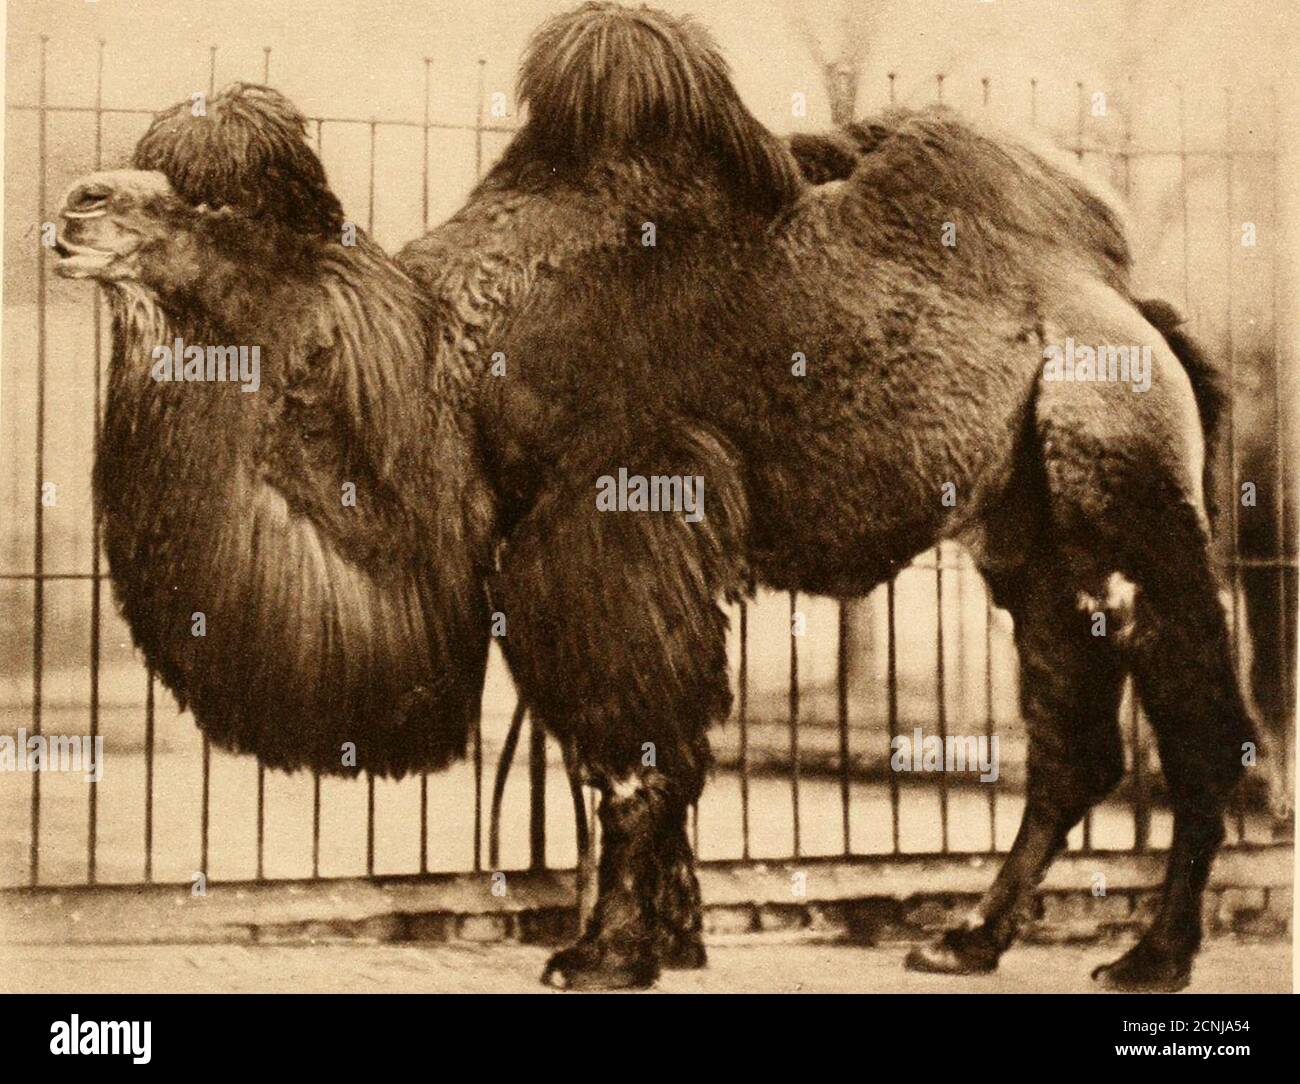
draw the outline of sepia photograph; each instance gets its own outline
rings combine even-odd
[[[1089,999],[1098,1056],[1250,1056],[1249,1021],[1293,987],[1300,108],[1294,0],[518,0],[8,0],[5,15],[0,444],[0,991],[39,1013],[32,1056],[93,1055],[163,1065],[199,1025],[164,994],[223,995],[203,1011],[253,1030],[304,993],[327,1015],[356,995],[589,993],[974,995],[1202,994],[1211,999]]]

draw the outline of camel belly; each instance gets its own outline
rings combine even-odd
[[[940,539],[968,536],[1005,492],[1032,432],[1031,409],[1040,356],[1037,340],[1026,341],[1023,327],[986,318],[983,330],[959,342],[916,336],[898,345],[868,338],[856,353],[820,358],[827,371],[818,376],[816,356],[810,351],[807,384],[788,383],[768,394],[780,407],[767,412],[760,439],[739,439],[747,454],[753,559],[757,576],[773,587],[844,596],[864,594]]]

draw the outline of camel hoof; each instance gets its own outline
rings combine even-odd
[[[1176,992],[1183,989],[1190,983],[1193,954],[1172,953],[1153,948],[1149,943],[1140,941],[1116,961],[1095,968],[1090,977],[1104,989],[1121,992]]]
[[[562,990],[595,990],[644,989],[653,985],[658,976],[658,968],[653,960],[639,955],[626,955],[615,952],[595,941],[578,943],[553,955],[548,962],[542,976],[543,984]]]
[[[907,970],[924,973],[960,975],[985,974],[995,970],[998,963],[998,952],[977,930],[958,929],[945,932],[936,942],[911,948],[903,964]]]

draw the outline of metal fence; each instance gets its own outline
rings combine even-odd
[[[996,852],[1006,848],[1018,817],[1018,798],[1011,787],[968,788],[942,771],[918,781],[881,768],[879,752],[918,718],[946,740],[957,708],[965,729],[1012,739],[1023,732],[1009,701],[1015,663],[1006,623],[983,595],[974,568],[958,547],[945,545],[923,556],[865,603],[814,603],[790,594],[787,613],[775,611],[771,595],[733,607],[733,653],[737,690],[734,718],[718,734],[722,798],[694,815],[692,829],[702,855],[740,860],[834,855],[885,862],[909,853]],[[564,778],[557,752],[538,726],[529,727],[526,803],[511,816],[507,776],[527,714],[518,703],[489,740],[476,724],[468,767],[432,784],[426,776],[400,784],[312,779],[292,799],[305,831],[302,862],[285,875],[267,867],[269,779],[259,765],[251,798],[237,783],[224,804],[214,800],[214,772],[229,759],[201,741],[194,794],[185,772],[159,767],[160,726],[169,727],[152,673],[143,679],[138,768],[130,790],[144,797],[134,845],[124,841],[122,824],[101,818],[100,783],[90,782],[86,798],[48,808],[40,773],[31,772],[27,824],[27,884],[178,881],[184,864],[208,875],[214,835],[246,822],[241,844],[249,860],[232,879],[336,876],[322,854],[322,839],[364,823],[364,874],[430,872],[431,841],[465,831],[469,846],[452,857],[450,868],[497,869],[502,864],[503,828],[526,828],[527,853],[513,862],[540,869],[572,858],[590,875],[592,795]],[[48,570],[43,500],[49,412],[46,255],[35,250],[34,495],[30,568],[0,573],[0,589],[31,585],[30,734],[41,735],[44,723],[47,592],[64,580],[89,586],[85,683],[90,736],[100,735],[105,579],[97,527],[92,522],[89,570]],[[1294,589],[1295,558],[1286,545],[1281,376],[1274,268],[1269,271],[1268,393],[1271,397],[1272,553],[1243,554],[1232,501],[1230,574],[1237,643],[1243,643],[1243,569],[1274,571],[1280,648],[1287,660],[1273,702],[1289,705],[1294,681],[1285,604]],[[1184,296],[1190,294],[1188,164],[1200,155],[1221,161],[1226,171],[1225,226],[1237,220],[1233,181],[1244,161],[1271,174],[1276,222],[1276,149],[1189,148],[1184,124],[1172,148],[1137,146],[1128,127],[1118,147],[1087,139],[1082,83],[1077,85],[1079,120],[1071,149],[1084,164],[1102,164],[1131,196],[1135,161],[1156,157],[1177,165],[1181,205]],[[1091,814],[1072,839],[1072,846],[1094,851],[1141,851],[1165,845],[1149,739],[1135,699],[1128,694],[1124,710],[1130,781],[1122,795]],[[463,132],[478,177],[490,159],[486,140],[508,136],[513,127],[488,123],[484,113],[483,62],[479,64],[479,109],[472,123],[442,123],[430,118],[431,71],[426,60],[421,120],[319,116],[309,122],[318,151],[334,129],[360,130],[368,141],[365,223],[373,231],[381,186],[376,177],[376,141],[392,130],[421,132],[421,227],[430,224],[430,135]],[[87,114],[94,119],[94,166],[102,166],[106,116],[151,117],[151,109],[107,107],[102,100],[104,43],[100,41],[95,102],[85,106],[50,101],[46,73],[46,39],[41,40],[36,101],[10,103],[10,114],[34,114],[38,217],[43,222],[50,209],[48,125],[56,114]],[[754,620],[788,622],[783,716],[756,689]],[[53,834],[64,848],[75,835],[67,823],[84,800],[84,874],[43,875],[44,839]],[[177,861],[170,842],[164,864],[157,838],[164,793],[182,816],[198,819],[193,852]],[[98,434],[104,348],[102,304],[97,293],[83,314],[93,324],[93,436]],[[407,866],[377,868],[377,825],[382,838],[408,837]],[[1224,338],[1236,379],[1233,256],[1229,251]],[[101,877],[100,846],[107,833],[136,857]],[[1232,818],[1231,843],[1246,847],[1267,833],[1243,812]],[[930,672],[911,687],[899,676],[903,659],[927,658]],[[799,614],[821,606],[823,634],[795,634]],[[453,817],[432,811],[431,787],[451,787]],[[500,752],[489,798],[484,793],[487,752]],[[346,829],[327,826],[335,799],[346,811]],[[1030,79],[1024,89],[1036,120],[1040,87]],[[1239,477],[1238,436],[1233,430],[1233,492]],[[915,618],[934,614],[932,644]],[[991,80],[980,80],[980,104],[989,110]],[[206,85],[215,91],[216,47],[211,52]],[[271,51],[266,49],[259,78],[270,82]],[[1276,726],[1290,738],[1295,727],[1290,715]],[[790,841],[784,851],[769,844],[774,834]],[[939,75],[933,96],[944,99],[945,79]],[[889,75],[888,100],[896,99],[896,76]],[[190,801],[174,801],[177,779]],[[765,831],[781,806],[778,831]],[[387,818],[376,802],[402,811]],[[912,832],[918,820],[938,831]]]

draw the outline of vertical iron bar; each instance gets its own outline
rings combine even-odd
[[[210,816],[210,767],[211,753],[210,742],[205,732],[202,741],[202,788],[201,811],[201,871],[206,879],[208,869]],[[217,46],[212,44],[209,49],[208,98],[215,96],[215,77]],[[262,769],[259,763],[259,774]]]
[[[481,712],[475,714],[474,729],[474,845],[473,868],[476,873],[481,870],[483,739],[482,735]],[[479,57],[478,62],[475,131],[475,172],[476,180],[482,177],[483,151],[483,133],[485,90],[485,58]]]
[[[1130,717],[1129,722],[1133,772],[1132,810],[1134,826],[1134,851],[1145,852],[1149,846],[1150,814],[1146,780],[1145,750],[1142,743],[1140,711],[1135,683],[1129,677],[1127,684]],[[1123,142],[1124,194],[1126,204],[1132,200],[1132,120],[1136,102],[1136,89],[1131,76],[1129,82],[1129,100],[1123,115]]]
[[[478,873],[481,869],[483,807],[482,796],[483,745],[481,719],[481,712],[476,712],[473,725],[474,813],[473,834],[474,838],[473,871]]]
[[[993,606],[991,600],[986,595],[985,619],[985,734],[991,751],[995,730],[993,672],[993,640],[992,636],[993,618]],[[996,821],[997,803],[996,785],[988,784],[987,798],[990,832],[990,853],[997,851]]]
[[[1234,242],[1235,178],[1235,157],[1232,125],[1234,117],[1232,87],[1225,87],[1225,126],[1226,212],[1228,232],[1228,257],[1226,263],[1226,278],[1225,335],[1229,374],[1229,387],[1235,404],[1237,377],[1234,322],[1235,252],[1237,246]],[[1234,666],[1239,669],[1241,664],[1240,566],[1238,474],[1239,470],[1234,408],[1229,407],[1227,421],[1227,428],[1230,463],[1229,528],[1232,548],[1231,585]]]
[[[1133,79],[1130,75],[1128,82],[1128,99],[1123,114],[1123,125],[1121,157],[1123,168],[1123,193],[1126,205],[1130,202],[1132,191],[1132,118],[1136,103],[1136,91]]]
[[[887,716],[890,752],[894,747],[894,740],[898,733],[898,693],[896,627],[896,580],[891,576],[887,586]],[[892,840],[892,853],[900,853],[900,801],[898,773],[891,769],[889,775]]]
[[[1180,184],[1183,235],[1182,256],[1183,287],[1185,318],[1192,320],[1193,316],[1190,295],[1190,267],[1189,263],[1190,227],[1187,165],[1188,161],[1186,139],[1185,102],[1184,85],[1180,81],[1177,85],[1178,99],[1178,109]]]
[[[259,761],[257,776],[256,809],[256,872],[255,879],[259,881],[263,880],[264,872],[265,804],[265,773],[263,765]]]
[[[1272,121],[1272,195],[1271,300],[1273,330],[1274,468],[1275,534],[1278,583],[1278,652],[1283,661],[1280,671],[1282,703],[1286,705],[1283,726],[1284,764],[1290,767],[1291,775],[1287,782],[1293,784],[1295,739],[1293,677],[1295,660],[1286,619],[1289,571],[1285,519],[1286,509],[1284,443],[1286,437],[1283,409],[1282,360],[1284,353],[1281,336],[1279,290],[1279,239],[1281,235],[1279,202],[1280,150],[1279,142],[1280,118],[1277,86],[1270,86]]]
[[[896,77],[897,73],[892,71],[887,74],[889,86],[888,97],[889,103],[892,107],[896,102]]]
[[[1234,185],[1235,156],[1233,144],[1233,96],[1231,87],[1225,87],[1225,108],[1224,157],[1226,173],[1225,198],[1226,202],[1227,234],[1225,333],[1228,364],[1230,397],[1226,424],[1228,441],[1230,490],[1228,497],[1229,523],[1229,536],[1231,540],[1231,564],[1230,573],[1232,636],[1234,670],[1241,679],[1241,645],[1240,582],[1241,578],[1238,509],[1238,463],[1235,418],[1236,370],[1234,294],[1235,284],[1234,264],[1236,246],[1233,241],[1235,196]],[[1238,842],[1244,842],[1246,833],[1245,804],[1239,791],[1234,797]]]
[[[43,620],[44,597],[43,496],[46,370],[46,271],[44,246],[37,246],[37,385],[35,431],[35,487],[33,558],[33,670],[32,735],[39,736],[42,731],[44,627]],[[40,36],[38,103],[38,222],[45,223],[47,192],[47,35]],[[29,879],[32,886],[39,882],[39,857],[41,805],[40,772],[31,772]]]
[[[936,572],[936,603],[937,613],[936,636],[936,664],[937,720],[941,745],[946,755],[947,741],[946,677],[945,664],[943,586],[943,564],[942,543],[935,548]],[[941,823],[941,851],[946,854],[949,849],[949,800],[947,770],[939,772],[939,788]]]
[[[312,878],[319,878],[320,874],[321,806],[321,777],[319,769],[313,769],[313,806],[312,829]]]
[[[368,199],[367,232],[373,236],[374,228],[375,200],[375,169],[376,153],[377,123],[373,118],[369,123],[368,174]]]
[[[366,853],[366,877],[373,877],[375,866],[375,777],[372,770],[366,769],[367,790]],[[367,233],[373,242],[375,207],[375,175],[377,124],[373,118],[369,123],[368,162]]]
[[[748,733],[748,622],[747,603],[742,599],[739,605],[740,635],[739,692],[739,759],[741,802],[742,844],[742,859],[748,860],[750,856]]]
[[[319,768],[313,768],[312,776],[313,780],[312,829],[312,878],[319,878],[320,874],[321,810],[321,774]],[[321,157],[323,137],[323,120],[317,119],[315,123],[315,140],[317,157]]]
[[[936,76],[937,100],[939,104],[944,104],[944,85],[945,75],[939,72]]]
[[[483,138],[485,91],[485,71],[486,59],[479,57],[478,62],[477,85],[477,103],[475,129],[475,171],[476,179],[481,179],[482,175],[483,155]]]
[[[982,107],[987,111],[990,105],[990,78],[986,76],[981,78],[982,98]]]
[[[270,79],[270,68],[271,46],[263,46],[263,62],[262,81],[263,85],[269,85]]]
[[[1077,93],[1076,118],[1076,153],[1077,161],[1082,165],[1084,158],[1085,102],[1084,85],[1081,80],[1076,83]]]
[[[421,770],[419,784],[419,871],[422,875],[428,872],[428,772]]]
[[[1081,166],[1084,160],[1085,105],[1085,96],[1084,85],[1083,81],[1076,81],[1076,158]],[[1084,814],[1082,824],[1082,849],[1086,852],[1091,850],[1092,844],[1093,814],[1092,808],[1088,808]]]
[[[1038,82],[1037,78],[1031,78],[1030,82],[1031,92],[1031,126],[1036,127],[1038,122],[1038,98],[1037,94]]]
[[[798,736],[799,714],[799,679],[797,637],[793,634],[797,602],[797,592],[791,591],[789,596],[790,602],[790,637],[789,716],[790,778],[793,821],[793,858],[800,858],[801,852],[799,747]]]
[[[421,174],[422,182],[422,229],[427,230],[429,222],[429,166],[431,57],[424,57],[423,117]],[[428,771],[421,770],[419,780],[419,832],[420,874],[428,873]]]
[[[529,841],[530,869],[539,870],[546,868],[546,734],[536,714],[530,716],[529,781]]]
[[[90,675],[90,737],[92,745],[99,734],[101,629],[100,539],[98,517],[91,511],[91,554]],[[92,426],[94,446],[98,448],[100,429],[102,322],[100,287],[96,285],[93,294],[93,413]],[[95,884],[97,875],[98,779],[92,779],[89,786],[87,857],[88,883]],[[102,104],[103,66],[105,39],[99,38],[97,44],[94,156],[95,170],[102,167]]]
[[[375,866],[375,777],[372,770],[367,769],[366,774],[367,798],[366,829],[366,877],[373,877]]]
[[[205,734],[202,744],[202,783],[201,806],[201,853],[200,870],[206,879],[208,871],[210,815],[210,760],[211,754],[210,743]],[[151,672],[150,677],[151,693],[153,676]]]
[[[430,98],[431,76],[431,57],[424,57],[423,139],[422,144],[423,151],[422,160],[422,227],[427,231],[429,223],[429,187],[430,181],[428,164],[430,143]],[[422,773],[422,783],[427,780],[427,773]]]
[[[153,880],[154,792],[155,703],[154,678],[151,669],[146,676],[145,733],[145,834],[144,841],[145,859],[144,878],[147,883]]]
[[[846,856],[851,854],[851,839],[849,742],[847,656],[848,620],[846,603],[840,600],[838,607],[837,676],[837,723],[839,738],[839,759],[843,852]]]

